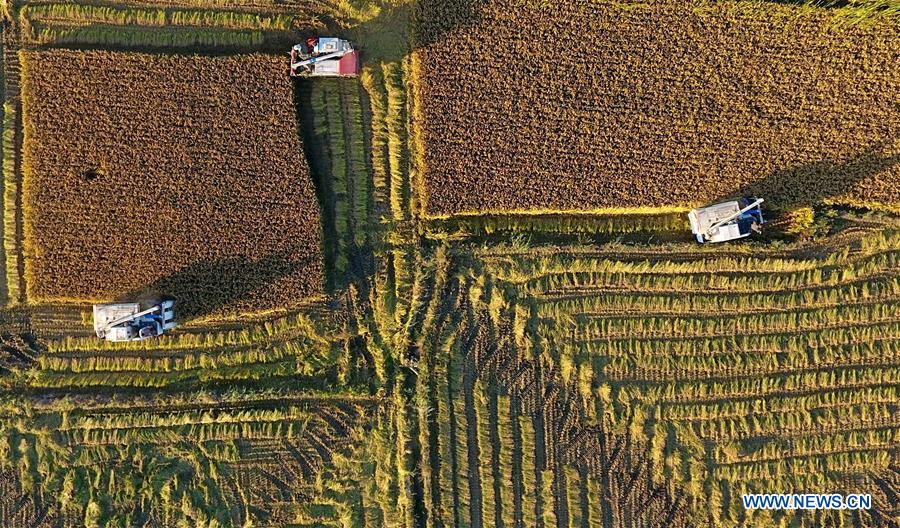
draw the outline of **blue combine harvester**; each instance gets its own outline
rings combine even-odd
[[[743,238],[760,231],[760,227],[765,221],[760,206],[764,200],[751,197],[744,197],[737,200],[712,205],[690,211],[688,215],[692,232],[700,243],[712,243],[728,241]]]
[[[94,330],[99,338],[114,342],[131,341],[136,341],[160,336],[164,332],[175,328],[174,316],[174,301],[167,300],[142,310],[140,303],[124,303],[93,305]]]

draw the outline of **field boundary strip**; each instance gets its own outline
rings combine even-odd
[[[183,5],[127,4],[61,3],[26,3],[16,8],[17,25],[21,26],[21,42],[27,47],[91,46],[105,48],[172,50],[283,51],[304,33],[322,31],[335,22],[333,9],[325,4],[305,3],[303,9],[291,11],[277,9],[273,3],[272,9],[231,7],[227,4],[205,7],[188,4]]]
[[[17,24],[3,24],[3,68],[4,90],[2,147],[4,192],[3,197],[4,221],[3,229],[5,278],[4,296],[9,304],[25,303],[26,299],[26,274],[23,241],[24,236],[23,205],[22,199],[23,189],[23,171],[22,150],[24,139],[22,115],[24,110],[21,95],[21,79],[22,73],[19,50],[19,29]]]

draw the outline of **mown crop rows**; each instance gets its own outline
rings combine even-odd
[[[557,369],[567,385],[580,392],[593,418],[628,436],[633,446],[645,446],[652,467],[654,481],[689,497],[697,524],[729,527],[743,522],[761,526],[789,520],[792,512],[746,512],[739,504],[740,493],[843,491],[872,493],[878,509],[863,515],[865,525],[881,526],[891,508],[891,488],[878,485],[869,476],[889,479],[900,443],[900,423],[896,412],[900,323],[898,234],[890,230],[861,239],[855,250],[836,248],[829,254],[812,257],[786,256],[765,258],[706,255],[675,261],[664,257],[621,259],[628,252],[581,250],[520,254],[489,250],[483,253],[486,286],[514,301],[513,332],[524,347]],[[818,526],[824,518],[798,516],[803,526]]]
[[[295,387],[321,388],[340,383],[356,383],[366,375],[357,369],[358,353],[346,347],[347,331],[336,325],[325,325],[301,313],[284,317],[236,331],[204,331],[166,336],[154,342],[109,343],[97,341],[94,336],[43,341],[45,348],[28,375],[28,383],[33,387],[54,388],[71,387],[90,388],[137,387],[161,389],[196,384],[266,380],[292,379]]]
[[[322,204],[322,213],[326,220],[323,226],[328,252],[325,257],[331,280],[344,283],[349,261],[367,241],[370,210],[369,160],[366,154],[365,137],[360,84],[352,80],[319,79],[298,82],[295,103],[304,126],[304,136],[313,175],[326,199]]]
[[[108,9],[83,5],[31,4],[17,13],[23,29],[26,105],[44,120],[25,126],[48,135],[27,134],[26,222],[47,230],[45,212],[77,219],[69,228],[28,239],[27,302],[2,319],[3,342],[23,349],[13,377],[3,370],[2,386],[11,391],[26,386],[40,394],[74,390],[84,396],[75,414],[53,402],[32,421],[18,412],[34,400],[10,404],[0,414],[0,466],[10,470],[9,495],[0,508],[15,509],[15,525],[94,526],[94,522],[197,526],[282,526],[288,524],[398,526],[412,515],[400,468],[410,459],[396,446],[408,444],[407,418],[390,410],[385,397],[361,398],[357,394],[395,380],[391,359],[375,351],[374,363],[344,308],[371,309],[319,298],[368,270],[371,249],[382,237],[379,224],[405,212],[409,198],[404,69],[395,57],[367,64],[362,81],[289,82],[283,56],[241,55],[218,57],[34,50],[63,43],[171,48],[222,43],[234,54],[234,45],[270,49],[272,42],[244,41],[260,33],[288,42],[303,13],[279,4],[244,10],[211,2],[214,11],[130,6]],[[162,190],[149,189],[154,205],[190,239],[150,241],[151,249],[127,248],[135,262],[148,254],[159,267],[161,244],[182,260],[160,277],[143,275],[151,263],[119,268],[109,280],[133,280],[122,292],[101,291],[101,297],[134,297],[150,292],[176,296],[181,327],[169,336],[143,343],[100,343],[90,333],[89,305],[101,277],[78,269],[59,275],[68,285],[53,284],[32,265],[47,255],[35,247],[102,228],[108,216],[139,217],[124,194],[125,181],[115,195],[114,175],[136,178],[142,171],[165,184]],[[64,182],[76,210],[54,211],[33,199],[51,181]],[[396,266],[407,274],[389,287],[407,298],[412,280],[405,257]],[[60,260],[81,260],[77,244],[50,248]],[[76,201],[88,183],[98,184],[107,196]],[[73,163],[35,183],[35,171]],[[73,124],[71,115],[52,116],[73,107],[87,123]],[[315,250],[310,266],[295,257],[309,247]],[[68,294],[80,280],[89,297]],[[195,243],[219,233],[203,253]],[[75,135],[71,146],[58,136],[65,128]],[[139,394],[136,405],[120,403],[125,394]],[[49,439],[46,423],[65,423]],[[353,420],[346,420],[332,409],[352,409]],[[21,332],[32,341],[9,339],[6,332]],[[281,318],[262,310],[291,307]],[[78,73],[61,82],[60,66]],[[200,260],[183,265],[186,249]],[[53,89],[74,82],[65,96]],[[82,164],[67,151],[81,148]],[[205,225],[221,215],[228,224]],[[215,291],[202,291],[204,276]],[[296,400],[314,401],[300,410]],[[305,155],[318,166],[307,169]],[[186,203],[196,210],[174,209]]]
[[[562,385],[558,369],[522,345],[513,330],[503,295],[484,277],[451,268],[436,272],[435,289],[444,293],[429,304],[422,325],[429,330],[417,341],[424,353],[418,365],[420,409],[419,418],[422,449],[423,506],[435,524],[447,526],[535,526],[547,528],[558,526],[684,526],[685,517],[662,485],[653,483],[648,460],[638,446],[630,446],[622,435],[616,435],[589,420],[573,386]]]
[[[292,101],[292,88],[279,58],[259,55],[223,57],[173,56],[60,50],[25,54],[25,218],[28,244],[26,270],[29,297],[36,300],[117,298],[146,289],[177,297],[186,315],[202,315],[218,310],[255,310],[281,307],[321,293],[323,280],[319,238],[320,223],[316,195],[303,152]]]
[[[413,463],[400,447],[413,444],[407,428],[415,415],[392,411],[408,404],[391,391],[396,370],[386,350],[369,350],[350,314],[403,324],[413,283],[413,251],[398,249],[396,281],[391,262],[380,261],[396,312],[385,317],[349,300],[371,266],[371,249],[392,256],[395,248],[382,244],[381,224],[409,218],[405,64],[401,64],[403,32],[383,40],[390,56],[369,47],[362,81],[289,82],[284,55],[182,56],[178,50],[279,50],[323,24],[313,13],[339,26],[358,15],[377,16],[373,5],[292,2],[190,2],[175,0],[99,6],[80,3],[28,2],[11,12],[6,39],[27,49],[9,48],[6,72],[23,63],[24,109],[8,94],[5,135],[8,289],[17,304],[0,312],[0,340],[4,347],[0,371],[0,476],[6,497],[0,502],[0,519],[13,526],[277,526],[292,525],[401,526],[414,516],[402,470]],[[100,343],[90,332],[90,300],[143,297],[147,293],[175,296],[180,327],[168,336],[142,343]],[[88,47],[165,48],[166,54],[85,52],[48,49],[71,44]],[[15,266],[25,238],[17,231],[24,208],[26,231],[24,281]],[[38,399],[63,392],[77,394],[78,402]],[[390,387],[373,397],[359,396],[383,384]],[[344,287],[350,281],[350,295],[323,297]],[[42,396],[14,400],[22,388]],[[307,170],[305,155],[318,166]],[[391,25],[393,14],[377,23]]]
[[[613,2],[519,2],[514,10],[503,0],[479,3],[427,0],[419,3],[419,66],[417,77],[422,117],[415,124],[426,145],[423,155],[428,213],[439,216],[465,212],[581,210],[684,206],[739,193],[756,193],[778,207],[829,199],[896,207],[900,168],[896,133],[900,119],[891,101],[900,97],[900,72],[895,63],[900,50],[900,28],[894,17],[860,27],[841,22],[838,12],[765,2],[755,9],[743,3],[658,0],[637,4]]]
[[[138,47],[177,48],[257,49],[267,46],[285,45],[296,38],[289,37],[297,28],[315,28],[321,24],[309,14],[299,13],[295,16],[284,14],[234,11],[175,9],[139,7],[107,7],[72,3],[26,5],[18,12],[23,41],[30,46],[91,45],[134,48]]]
[[[291,522],[306,510],[309,497],[317,495],[314,476],[330,463],[334,453],[346,450],[358,428],[367,424],[378,410],[378,401],[368,398],[313,396],[286,393],[273,397],[236,393],[228,399],[208,403],[186,394],[170,395],[168,406],[160,400],[135,401],[122,406],[82,404],[79,409],[35,408],[27,419],[9,401],[0,415],[1,447],[6,463],[16,470],[21,487],[44,498],[44,514],[56,524],[94,526],[98,519],[119,519],[130,525],[244,526],[248,524],[273,526]]]
[[[61,3],[27,0],[12,9],[8,16],[18,27],[23,43],[29,47],[71,45],[111,46],[115,48],[130,47],[177,48],[231,50],[281,49],[307,32],[319,30],[325,27],[323,20],[351,18],[358,14],[350,6],[308,1],[267,2],[181,1],[119,2],[114,5],[98,5],[80,2]]]
[[[158,340],[127,343],[100,342],[92,336],[75,337],[80,327],[63,308],[44,307],[31,318],[40,343],[30,368],[13,377],[4,372],[0,411],[0,464],[11,471],[10,495],[0,505],[13,526],[93,526],[97,518],[133,525],[148,522],[162,526],[282,526],[302,518],[315,522],[331,522],[357,506],[352,496],[368,492],[373,472],[390,472],[393,462],[383,453],[391,447],[392,416],[384,411],[385,399],[359,394],[369,379],[358,350],[351,347],[345,321],[309,306],[297,313],[252,324],[190,325]],[[51,398],[43,405],[28,397],[16,401],[14,386],[52,392],[60,388],[80,393],[78,403]],[[367,495],[365,511],[383,518],[396,502],[396,486]],[[323,471],[352,471],[325,491],[317,478]],[[371,457],[366,467],[347,461],[347,457]],[[7,338],[8,326],[3,326],[3,346],[12,344]],[[373,427],[372,437],[361,434]],[[69,336],[57,326],[69,327]]]

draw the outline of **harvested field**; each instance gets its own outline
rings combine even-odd
[[[425,0],[419,10],[420,69],[417,73],[421,107],[417,127],[426,146],[423,156],[428,213],[435,216],[488,211],[584,210],[691,205],[739,193],[758,193],[776,207],[827,200],[897,206],[900,181],[900,116],[894,103],[900,98],[900,25],[890,19],[849,27],[838,10],[815,9],[764,2],[756,6],[733,2],[712,3],[657,0],[640,4],[565,1],[542,7],[540,2],[525,2],[511,10],[509,2],[490,0],[449,17],[445,1]]]
[[[103,515],[115,519],[127,519],[137,526],[284,526],[307,512],[311,499],[317,496],[314,477],[356,439],[355,432],[372,422],[380,407],[377,400],[352,397],[310,397],[287,394],[275,399],[240,393],[240,398],[213,403],[192,401],[189,394],[170,394],[164,399],[126,401],[124,406],[87,404],[76,414],[71,415],[57,435],[47,435],[39,420],[60,422],[60,411],[49,407],[36,411],[41,419],[13,425],[10,414],[0,411],[0,433],[4,440],[28,436],[19,446],[41,464],[43,475],[29,470],[16,474],[0,473],[0,486],[6,493],[0,504],[0,514],[16,526],[101,526],[85,521],[97,499],[81,490],[81,483],[92,483],[102,495]],[[23,495],[19,482],[32,485]],[[52,521],[45,524],[33,519],[45,517]],[[34,490],[34,484],[41,483],[43,490]]]
[[[54,50],[26,53],[24,70],[26,278],[30,300],[80,300],[117,298],[146,292],[176,296],[186,317],[224,311],[274,309],[323,293],[318,202],[299,136],[292,91],[280,57],[261,55],[213,57]]]
[[[812,258],[788,254],[739,257],[696,252],[692,259],[673,260],[671,253],[656,255],[557,249],[541,254],[486,254],[482,265],[499,291],[512,292],[513,317],[536,321],[533,328],[521,323],[519,342],[534,343],[545,364],[557,367],[564,382],[594,408],[587,413],[616,433],[629,432],[631,445],[646,455],[654,484],[689,497],[694,526],[775,526],[789,518],[799,526],[836,526],[850,518],[846,512],[807,513],[746,511],[738,507],[741,493],[831,492],[872,493],[873,509],[859,514],[859,526],[882,526],[895,508],[893,486],[878,482],[893,475],[900,431],[896,403],[898,399],[898,263],[900,240],[895,229],[860,238],[855,250],[843,246]],[[569,441],[546,449],[576,450]],[[506,375],[521,373],[522,369],[506,368]]]

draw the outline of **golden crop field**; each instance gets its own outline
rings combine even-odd
[[[420,123],[427,209],[430,215],[506,211],[587,210],[697,205],[734,194],[756,194],[781,207],[827,200],[897,206],[900,177],[897,100],[900,95],[900,72],[895,66],[900,50],[900,29],[895,20],[852,27],[835,13],[774,3],[654,1],[639,3],[563,1],[554,3],[520,2],[514,10],[503,0],[473,3],[424,0],[419,5],[419,57]]]
[[[134,0],[108,2],[24,0],[3,12],[3,243],[0,295],[0,526],[14,528],[464,528],[897,528],[900,518],[900,201],[900,114],[900,7],[894,0],[650,0],[643,2],[568,0],[352,0]],[[96,337],[91,303],[175,298],[175,326],[157,337],[123,342]],[[759,194],[766,222],[744,240],[697,244],[685,209],[739,194]],[[312,35],[343,37],[360,53],[359,76],[290,79],[288,49]],[[872,504],[863,509],[757,509],[741,501],[749,493],[869,495]]]
[[[43,300],[113,299],[145,290],[180,297],[185,314],[200,314],[218,310],[261,310],[285,306],[322,293],[323,274],[320,250],[320,222],[315,190],[304,155],[292,99],[292,87],[278,58],[261,55],[213,57],[57,50],[25,53],[23,84],[25,133],[24,190],[28,297]]]

